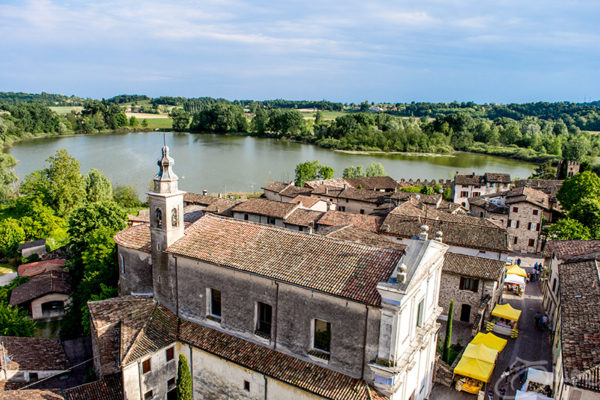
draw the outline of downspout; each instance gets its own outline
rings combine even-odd
[[[179,300],[178,281],[178,260],[176,256],[174,256],[175,263],[175,267],[176,289],[175,287],[176,293],[176,313],[177,317],[180,317],[179,310]]]
[[[193,362],[193,350],[190,343],[188,345],[190,353],[190,373],[192,377],[192,395],[194,392],[194,387]]]
[[[268,398],[268,389],[267,391],[268,385],[268,380],[266,375],[263,375],[264,379],[264,400],[267,400]]]
[[[361,380],[365,379],[364,378],[365,370],[366,354],[367,336],[368,318],[369,310],[368,305],[365,304],[366,313],[365,314],[364,332],[363,335],[363,350],[362,361]]]
[[[138,380],[139,386],[140,400],[144,399],[143,398],[142,387],[142,377],[141,370],[140,361],[137,362],[138,366]]]
[[[275,308],[274,331],[274,335],[273,348],[276,349],[277,347],[277,342],[278,322],[278,306],[279,286],[279,282],[275,282],[276,286],[276,291]],[[265,391],[266,389],[266,382],[265,384]],[[266,390],[265,392],[265,397],[266,395]]]

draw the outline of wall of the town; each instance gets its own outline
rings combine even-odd
[[[179,308],[181,315],[187,318],[245,338],[269,347],[286,350],[301,358],[322,364],[355,377],[361,377],[363,356],[363,339],[365,332],[366,306],[351,301],[303,288],[276,282],[266,278],[178,256],[177,261],[178,268]],[[312,328],[315,318],[331,322],[331,352],[329,361],[311,357],[308,353],[312,346]],[[262,302],[272,306],[273,316],[271,339],[265,339],[254,334],[256,326],[256,302]],[[369,354],[377,346],[379,317],[377,312],[369,310],[368,341],[366,362],[375,358],[376,352]],[[208,293],[211,288],[221,290],[222,316],[220,323],[207,318],[209,297]]]
[[[63,306],[65,307],[69,304],[70,300],[68,295],[64,294],[57,293],[53,293],[41,297],[36,299],[31,302],[31,307],[32,319],[35,320],[47,318],[58,317],[64,315],[64,307],[62,312],[54,312],[48,315],[44,315],[42,312],[42,305],[48,302],[59,301],[63,302]]]
[[[363,202],[350,199],[337,199],[337,205],[338,211],[342,206],[344,211],[346,212],[358,214],[372,215],[377,207],[377,205],[372,203]]]
[[[118,246],[119,280],[118,284],[119,290],[119,295],[123,296],[133,293],[152,293],[153,289],[151,255],[147,253]]]
[[[143,399],[146,392],[153,391],[153,399],[165,399],[168,391],[168,379],[177,378],[177,366],[178,362],[177,345],[174,343],[161,349],[128,365],[123,368],[123,381],[124,385],[125,399]],[[168,362],[166,359],[166,350],[171,347],[175,347],[174,358]],[[142,369],[143,361],[151,359],[151,370],[144,374]]]
[[[539,237],[540,233],[538,229],[538,223],[541,230],[543,209],[530,203],[523,202],[519,203],[514,203],[509,205],[509,220],[512,222],[508,225],[507,230],[509,237],[509,245],[513,251],[521,251],[530,253],[534,253],[538,251],[540,243]],[[529,239],[534,239],[534,246],[529,246]],[[532,225],[531,229],[527,229],[530,222]],[[515,237],[518,239],[516,244],[513,242]],[[537,215],[532,214],[534,210],[537,210]],[[519,228],[516,228],[517,220],[519,223]],[[517,209],[516,213],[514,210],[515,206]]]

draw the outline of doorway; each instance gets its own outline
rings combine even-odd
[[[460,321],[465,322],[470,322],[471,310],[471,306],[467,304],[463,304],[461,308],[461,310]]]

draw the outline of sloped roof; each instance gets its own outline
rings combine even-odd
[[[187,191],[184,195],[184,202],[194,204],[206,206],[211,204],[218,200],[218,197],[211,196],[200,194],[188,192]]]
[[[298,207],[298,203],[275,201],[262,198],[252,198],[238,204],[232,208],[233,212],[254,214],[259,215],[273,217],[283,219],[291,213],[294,209]]]
[[[335,227],[327,232],[323,232],[324,235],[332,238],[349,241],[375,247],[384,248],[393,248],[401,251],[405,250],[407,246],[386,237],[370,231],[357,228],[351,225]]]
[[[503,252],[508,252],[508,240],[506,230],[490,220],[459,214],[452,214],[431,208],[424,205],[421,207],[413,202],[407,202],[393,209],[385,219],[380,229],[381,233],[407,238],[418,237],[423,224],[428,224],[430,235],[441,230],[443,234],[443,241],[448,244],[464,247]]]
[[[487,183],[511,183],[510,174],[502,173],[485,173],[484,175],[468,174],[458,174],[458,172],[455,176],[455,183],[459,185],[484,185]]]
[[[505,202],[508,204],[513,204],[521,202],[526,202],[546,209],[550,209],[549,195],[539,190],[534,189],[529,187],[518,187],[507,192]]]
[[[301,203],[303,207],[310,208],[320,201],[322,201],[321,199],[304,195],[299,195],[289,201],[291,202],[289,203]]]
[[[349,183],[352,187],[356,188],[361,187],[366,190],[378,190],[382,189],[389,190],[393,190],[400,187],[399,183],[395,180],[389,176],[379,176],[375,177],[367,177],[349,178],[345,178],[345,181]]]
[[[459,254],[448,252],[445,255],[443,267],[443,272],[451,274],[488,280],[499,280],[502,276],[506,265],[505,261]]]
[[[372,232],[378,232],[381,225],[384,219],[381,217],[350,213],[332,210],[328,210],[321,218],[318,222],[319,225],[326,226],[333,226],[352,225],[357,228],[368,230]]]
[[[68,273],[60,271],[49,271],[33,277],[28,281],[18,286],[12,290],[10,298],[10,305],[19,305],[28,302],[45,295],[52,293],[69,294],[71,291],[71,280]]]
[[[317,235],[309,235],[289,230],[210,215],[206,215],[187,229],[186,235],[167,248],[167,252],[231,268],[256,274],[364,303],[375,305],[380,304],[380,296],[376,289],[378,282],[388,280],[402,255],[399,251],[354,244]]]
[[[163,347],[166,338],[188,343],[201,350],[215,355],[229,361],[329,399],[342,400],[386,400],[363,381],[280,352],[226,333],[178,318],[168,310],[147,297],[138,301],[145,303],[142,308],[154,310],[149,314],[137,314],[136,321],[130,322],[137,327],[136,342],[145,344],[131,353],[131,357],[127,362],[132,362]],[[100,315],[125,315],[131,304],[130,296],[87,303],[90,308],[96,311],[90,314],[93,325],[102,325],[105,321],[96,321],[95,318]],[[82,397],[73,397],[66,400],[78,400]]]
[[[61,271],[66,261],[65,259],[49,259],[51,260],[46,260],[29,263],[20,265],[17,270],[19,276],[29,276],[29,277],[41,274],[45,272],[54,271]]]
[[[226,198],[217,198],[217,200],[208,205],[205,209],[205,212],[226,216],[232,216],[232,208],[241,202],[237,200]]]
[[[150,229],[149,224],[144,224],[136,225],[121,231],[115,234],[114,239],[118,245],[131,249],[149,253],[151,252]]]
[[[41,338],[0,336],[0,347],[2,347],[5,354],[9,357],[10,361],[7,365],[7,370],[34,371],[62,371],[67,370],[70,366],[62,345],[57,340]],[[3,361],[0,358],[0,365]]]
[[[123,400],[122,374],[118,373],[119,374],[110,374],[97,381],[64,390],[65,400]]]
[[[568,260],[574,258],[578,258],[582,256],[600,252],[600,240],[548,240],[544,250],[544,255],[550,257],[554,255],[560,260]]]
[[[284,218],[284,223],[286,224],[304,227],[316,226],[317,222],[321,217],[325,213],[318,211],[298,208],[291,213],[285,220]]]
[[[60,394],[60,390],[30,390],[26,389],[24,390],[10,390],[0,391],[0,400],[62,400],[65,398]]]
[[[593,260],[559,264],[560,292],[561,333],[563,366],[566,381],[570,380],[573,385],[589,390],[600,391],[600,271],[598,261]]]
[[[32,248],[41,246],[45,246],[46,242],[46,239],[40,239],[33,241],[24,243],[18,246],[18,251],[20,251],[24,249]]]

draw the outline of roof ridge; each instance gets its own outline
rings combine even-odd
[[[120,362],[122,362],[128,357],[132,350],[134,348],[138,341],[142,332],[154,317],[154,313],[157,307],[158,307],[158,303],[154,301],[154,306],[151,312],[150,311],[150,315],[146,320],[142,326],[137,332],[134,339],[129,346],[122,358],[121,356]],[[122,341],[123,331],[121,328],[121,339]],[[122,324],[124,320],[120,319],[120,323]]]

